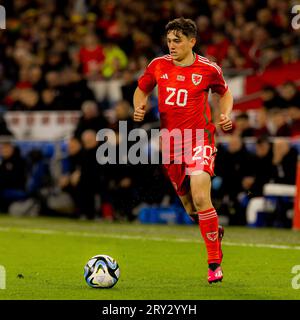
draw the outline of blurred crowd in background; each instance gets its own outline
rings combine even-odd
[[[3,107],[8,110],[51,110],[80,109],[82,102],[89,99],[95,99],[101,108],[111,107],[122,98],[131,102],[134,83],[150,60],[156,56],[167,53],[164,30],[166,23],[173,18],[182,16],[189,17],[197,23],[199,37],[196,51],[221,65],[226,75],[249,74],[262,71],[273,66],[299,60],[299,32],[291,28],[291,9],[292,1],[278,0],[230,0],[226,1],[210,0],[170,0],[150,2],[135,0],[71,0],[67,1],[19,0],[2,1],[7,13],[7,29],[0,33],[0,78],[1,84],[0,100]]]
[[[16,200],[37,199],[42,207],[38,212],[54,214],[47,201],[47,196],[40,191],[46,186],[65,191],[74,205],[73,216],[104,217],[119,219],[135,220],[139,208],[143,203],[150,204],[172,203],[177,201],[174,191],[159,165],[123,165],[101,166],[96,162],[95,155],[97,149],[96,132],[103,128],[111,128],[118,134],[118,121],[127,121],[128,130],[138,127],[149,129],[159,127],[156,96],[151,97],[144,122],[137,125],[132,120],[132,99],[138,78],[152,58],[168,52],[164,37],[164,27],[168,21],[181,16],[192,18],[197,24],[199,37],[195,51],[218,63],[222,68],[226,77],[259,73],[273,67],[300,60],[300,41],[299,32],[291,29],[291,1],[277,0],[231,0],[225,1],[211,0],[161,1],[117,0],[71,0],[67,1],[19,0],[0,1],[7,11],[6,31],[0,33],[0,136],[12,135],[2,116],[8,111],[81,110],[82,115],[72,137],[68,142],[68,157],[61,159],[61,174],[54,178],[48,161],[39,150],[34,150],[24,160],[16,146],[9,142],[3,143],[1,147],[0,184],[0,203],[2,212],[6,212]],[[245,224],[245,209],[250,198],[262,194],[262,186],[268,181],[295,184],[297,149],[282,138],[272,141],[274,137],[300,137],[300,94],[296,83],[289,81],[279,87],[265,86],[262,92],[263,107],[256,112],[254,120],[247,111],[235,116],[233,129],[227,136],[226,148],[220,143],[216,166],[216,177],[213,181],[213,196],[219,213],[229,216],[231,224]],[[256,138],[251,148],[247,148],[243,138]],[[28,211],[33,212],[34,203],[29,203]]]

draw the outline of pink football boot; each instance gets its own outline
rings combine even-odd
[[[208,280],[209,284],[216,282],[218,282],[222,281],[223,277],[223,273],[220,265],[219,267],[217,267],[213,272],[213,270],[209,268],[208,271]]]

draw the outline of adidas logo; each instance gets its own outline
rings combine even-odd
[[[166,74],[164,74],[159,78],[164,79],[168,79],[168,75]]]
[[[222,277],[223,273],[222,275],[222,271],[218,270],[220,271],[218,271],[214,274],[216,278],[217,277]]]

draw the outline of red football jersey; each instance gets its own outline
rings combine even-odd
[[[208,99],[209,88],[213,92],[223,95],[227,90],[228,87],[223,77],[221,68],[207,59],[201,56],[196,54],[194,64],[187,66],[178,66],[174,64],[171,55],[166,55],[153,59],[146,69],[143,75],[139,78],[138,85],[141,90],[147,93],[153,90],[156,85],[158,85],[158,101],[161,123],[161,128],[165,128],[171,131],[177,128],[183,131],[185,129],[204,129],[204,138],[208,143],[213,144],[214,140],[213,136],[215,131],[215,127],[211,120],[211,114]]]

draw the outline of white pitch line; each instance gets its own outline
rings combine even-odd
[[[160,242],[165,241],[169,242],[182,243],[195,243],[204,242],[199,239],[175,238],[151,237],[142,236],[126,235],[109,234],[105,233],[99,234],[84,232],[62,231],[58,230],[44,229],[38,229],[16,228],[0,227],[0,232],[14,232],[36,234],[41,234],[54,235],[58,234],[70,236],[86,237],[93,238],[106,238],[128,240],[156,241]],[[276,249],[293,250],[300,250],[300,246],[278,245],[273,244],[253,243],[240,243],[234,242],[222,241],[222,245],[229,246],[251,247],[264,248]]]

